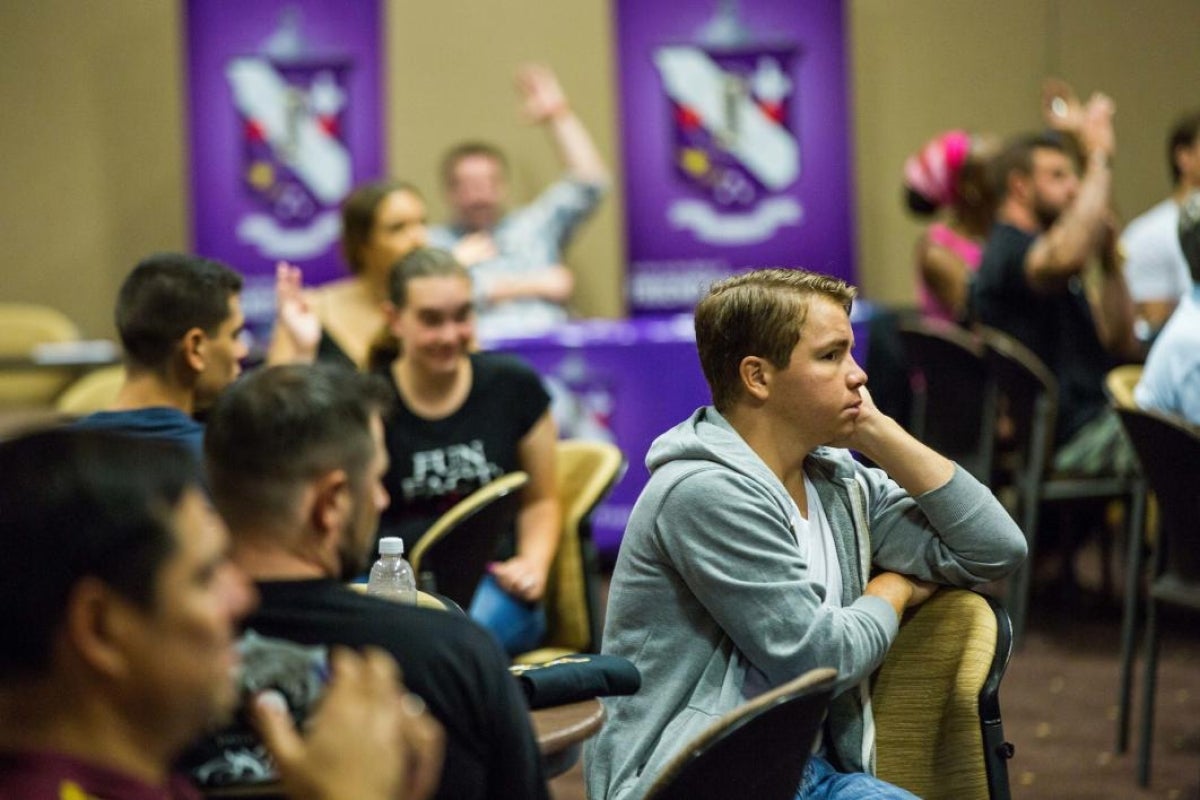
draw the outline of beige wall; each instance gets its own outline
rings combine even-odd
[[[113,296],[122,276],[139,257],[153,250],[180,248],[185,244],[185,216],[179,15],[173,3],[137,0],[97,3],[66,0],[0,3],[0,197],[0,299],[44,302],[58,307],[78,322],[88,335],[110,335]]]
[[[184,247],[187,241],[180,6],[143,0],[0,2],[0,102],[5,110],[0,132],[0,299],[54,303],[80,322],[88,335],[109,335],[111,301],[121,277],[139,256],[155,249]],[[1193,87],[1200,63],[1193,36],[1200,25],[1200,4],[1192,0],[1008,0],[848,0],[857,171],[857,214],[861,282],[868,296],[893,303],[912,300],[910,250],[919,226],[901,208],[898,177],[904,157],[938,130],[960,125],[1007,134],[1037,125],[1037,90],[1044,74],[1060,74],[1084,92],[1103,87],[1117,101],[1119,149],[1116,176],[1117,203],[1131,216],[1167,192],[1162,139],[1173,116],[1200,101]],[[556,160],[541,131],[520,124],[510,83],[516,64],[529,59],[552,63],[610,163],[616,164],[614,70],[609,3],[598,0],[480,2],[476,0],[390,1],[387,18],[389,163],[393,172],[426,187],[435,219],[443,210],[436,191],[435,161],[445,144],[466,136],[491,138],[512,153],[517,200],[527,198],[556,174]],[[578,308],[587,315],[621,314],[620,177],[616,191],[568,254],[579,282]]]

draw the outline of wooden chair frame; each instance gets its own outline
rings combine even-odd
[[[476,587],[493,557],[497,542],[510,529],[519,507],[521,490],[529,480],[525,472],[517,471],[499,477],[472,493],[443,514],[417,542],[408,556],[418,581],[418,588],[427,592],[445,595],[463,608],[469,607]]]
[[[601,634],[601,620],[599,595],[600,573],[596,551],[592,540],[590,520],[591,514],[620,478],[626,466],[624,456],[615,445],[603,442],[564,439],[556,445],[557,480],[562,520],[562,536],[551,569],[546,593],[547,635],[541,648],[516,656],[517,663],[541,663],[574,652],[598,652]]]

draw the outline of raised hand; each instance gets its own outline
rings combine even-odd
[[[465,267],[469,268],[478,264],[495,258],[498,252],[494,239],[488,231],[479,231],[465,236],[452,248],[452,253],[457,261]]]
[[[1047,78],[1043,84],[1041,101],[1042,117],[1049,128],[1078,136],[1084,124],[1084,107],[1069,84],[1059,78]]]
[[[321,337],[321,323],[303,291],[303,277],[301,269],[281,260],[276,266],[276,303],[277,329],[290,338],[294,352],[310,359],[314,356]]]
[[[522,115],[531,123],[538,124],[548,121],[569,112],[569,104],[555,74],[549,67],[538,64],[527,64],[519,68],[515,78],[515,85],[520,97]]]
[[[1101,93],[1093,93],[1084,109],[1083,125],[1080,134],[1081,140],[1088,154],[1102,153],[1111,158],[1115,153],[1116,146],[1113,119],[1115,112],[1115,104],[1108,96]]]

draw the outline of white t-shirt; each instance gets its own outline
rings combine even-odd
[[[802,554],[806,555],[809,565],[809,578],[827,587],[823,605],[831,607],[842,607],[843,582],[832,530],[815,488],[806,475],[804,481],[808,504],[808,519],[804,519],[797,508],[791,523]]]
[[[842,608],[843,582],[832,530],[815,488],[806,475],[804,481],[808,504],[808,519],[803,519],[794,501],[791,524],[801,553],[808,562],[810,579],[823,585],[826,589],[823,606]],[[743,697],[748,701],[772,688],[764,674],[753,665],[749,665],[744,679],[742,691]]]
[[[1131,221],[1122,233],[1121,242],[1126,258],[1124,272],[1133,302],[1160,301],[1177,301],[1191,289],[1190,272],[1178,240],[1179,208],[1174,199],[1168,198]]]

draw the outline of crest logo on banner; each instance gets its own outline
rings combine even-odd
[[[704,199],[677,199],[668,208],[668,218],[674,227],[691,231],[698,240],[713,244],[753,244],[769,240],[779,227],[798,224],[804,212],[798,201],[782,192],[799,180],[801,169],[801,146],[792,127],[795,86],[790,76],[799,49],[789,42],[757,42],[738,20],[735,4],[723,2],[694,45],[671,45],[658,48],[653,58],[672,112],[674,169],[683,180],[699,190]]]
[[[674,0],[670,3],[615,0],[621,119],[621,159],[626,182],[625,213],[628,299],[633,314],[691,311],[712,282],[747,269],[771,266],[803,266],[852,280],[854,271],[852,158],[846,73],[845,0]]]
[[[351,156],[343,136],[347,114],[348,94],[345,88],[351,65],[348,58],[312,56],[304,44],[296,11],[288,10],[279,27],[267,40],[261,54],[234,57],[224,69],[241,127],[241,183],[254,201],[254,207],[236,221],[237,237],[267,259],[304,260],[322,254],[337,242],[341,230],[337,208],[352,186]]]
[[[383,173],[382,36],[380,0],[258,0],[238,4],[227,0],[184,0],[187,59],[187,105],[192,246],[195,252],[230,263],[245,276],[242,306],[252,338],[266,337],[275,316],[275,262],[286,259],[303,269],[306,285],[318,285],[346,274],[339,252],[340,204],[355,184]]]

